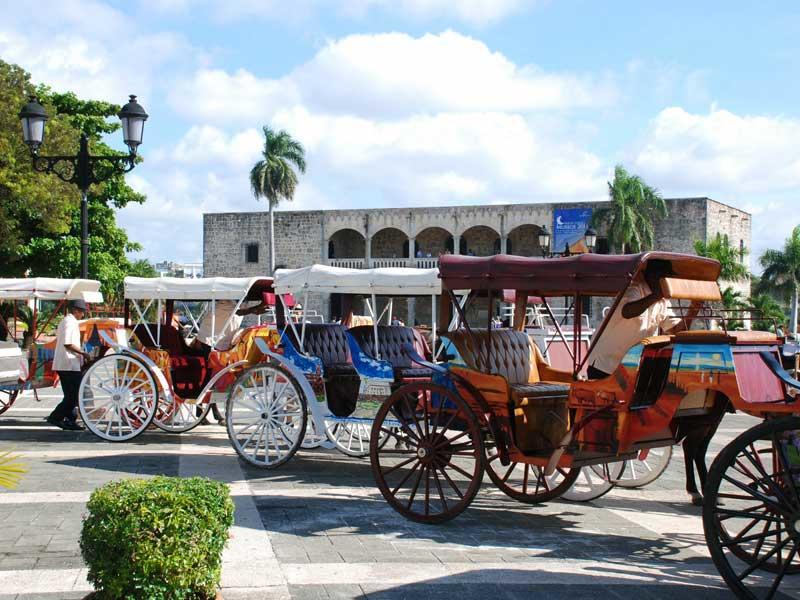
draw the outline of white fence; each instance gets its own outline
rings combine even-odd
[[[438,267],[438,258],[373,258],[368,260],[364,258],[350,258],[328,259],[327,264],[339,267],[360,269],[367,268],[406,267],[427,268],[434,268]]]

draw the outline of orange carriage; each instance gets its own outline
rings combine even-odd
[[[764,419],[763,423],[737,436],[715,459],[706,484],[703,521],[711,556],[731,589],[743,598],[773,597],[785,575],[800,570],[800,422],[800,403],[795,399],[800,386],[780,365],[780,338],[769,332],[728,331],[725,317],[713,308],[721,298],[718,285],[719,263],[710,259],[671,253],[653,252],[636,255],[583,255],[549,260],[502,255],[486,258],[443,256],[439,264],[443,288],[451,296],[439,312],[446,321],[455,307],[460,327],[445,334],[457,349],[461,360],[443,367],[415,359],[437,372],[432,381],[409,384],[395,391],[377,413],[371,437],[371,463],[379,490],[392,507],[410,520],[433,523],[449,521],[469,506],[479,489],[485,469],[494,484],[514,499],[531,504],[555,499],[568,490],[582,470],[636,458],[641,451],[675,444],[681,424],[703,419],[723,405]],[[515,303],[523,309],[530,295],[541,297],[545,307],[552,298],[566,298],[577,315],[593,296],[614,298],[611,309],[595,333],[588,351],[581,347],[581,319],[573,320],[570,372],[553,369],[523,329],[522,309],[510,329],[474,328],[451,290],[472,290],[470,298],[486,297],[490,321],[494,303],[507,289],[515,290]],[[629,287],[658,263],[660,295],[670,300],[687,329],[680,334],[649,337],[628,350],[617,369],[605,379],[585,380],[578,376],[602,336]],[[719,329],[689,329],[693,325],[719,323]],[[389,436],[389,443],[377,444],[380,435]]]

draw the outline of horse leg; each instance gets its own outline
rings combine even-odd
[[[694,430],[685,437],[682,446],[684,455],[684,459],[686,482],[686,490],[690,498],[693,505],[702,505],[703,498],[697,487],[694,471],[694,460],[697,450],[697,445]]]

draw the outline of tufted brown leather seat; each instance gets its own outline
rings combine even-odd
[[[207,367],[207,358],[202,350],[197,350],[188,346],[176,327],[162,325],[160,329],[160,348],[168,353],[171,377],[174,388],[182,397],[193,398],[201,391],[209,375],[209,371]],[[146,324],[139,324],[134,327],[133,331],[137,338],[145,347],[154,348],[153,339],[159,340],[157,324],[150,323]],[[152,337],[148,334],[148,330],[152,333]]]
[[[419,367],[413,363],[403,348],[406,344],[413,346],[419,355],[430,361],[430,352],[425,341],[419,333],[411,327],[393,326],[382,325],[377,327],[378,337],[378,348],[381,359],[389,362],[393,367],[396,381],[423,378],[429,378],[431,374],[429,369]],[[375,357],[374,334],[374,326],[358,326],[348,330],[366,356]]]
[[[570,373],[553,369],[547,364],[538,348],[526,333],[510,329],[472,329],[471,334],[464,329],[446,333],[446,337],[451,340],[469,368],[487,373],[504,377],[508,382],[510,394],[517,405],[524,399],[567,397],[572,378]]]
[[[333,414],[344,417],[350,415],[355,409],[359,391],[360,379],[352,363],[350,357],[345,327],[339,324],[306,324],[303,348],[307,353],[320,359],[323,365],[328,406]],[[300,346],[293,330],[290,327],[287,332],[294,346],[299,350]],[[296,333],[300,334],[299,326]]]

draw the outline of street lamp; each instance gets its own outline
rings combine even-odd
[[[53,173],[65,182],[76,184],[81,191],[81,278],[88,278],[88,190],[90,185],[101,182],[113,176],[129,172],[134,168],[138,147],[142,142],[144,122],[148,119],[148,115],[137,101],[135,95],[131,95],[128,103],[123,107],[118,115],[122,124],[124,142],[129,148],[129,155],[103,156],[94,156],[89,154],[88,137],[85,133],[81,134],[78,154],[70,156],[40,156],[39,150],[44,138],[45,123],[48,119],[47,113],[35,97],[30,97],[29,102],[21,109],[19,116],[22,126],[24,140],[30,150],[34,171],[46,173]],[[101,174],[94,171],[96,163],[104,163],[111,166],[111,170],[106,170]]]
[[[543,257],[545,258],[549,255],[550,243],[550,234],[546,226],[542,226],[538,235],[538,239],[539,245],[541,249]]]
[[[588,227],[584,235],[586,244],[589,253],[592,253],[596,244],[597,238],[597,233],[592,227]]]

